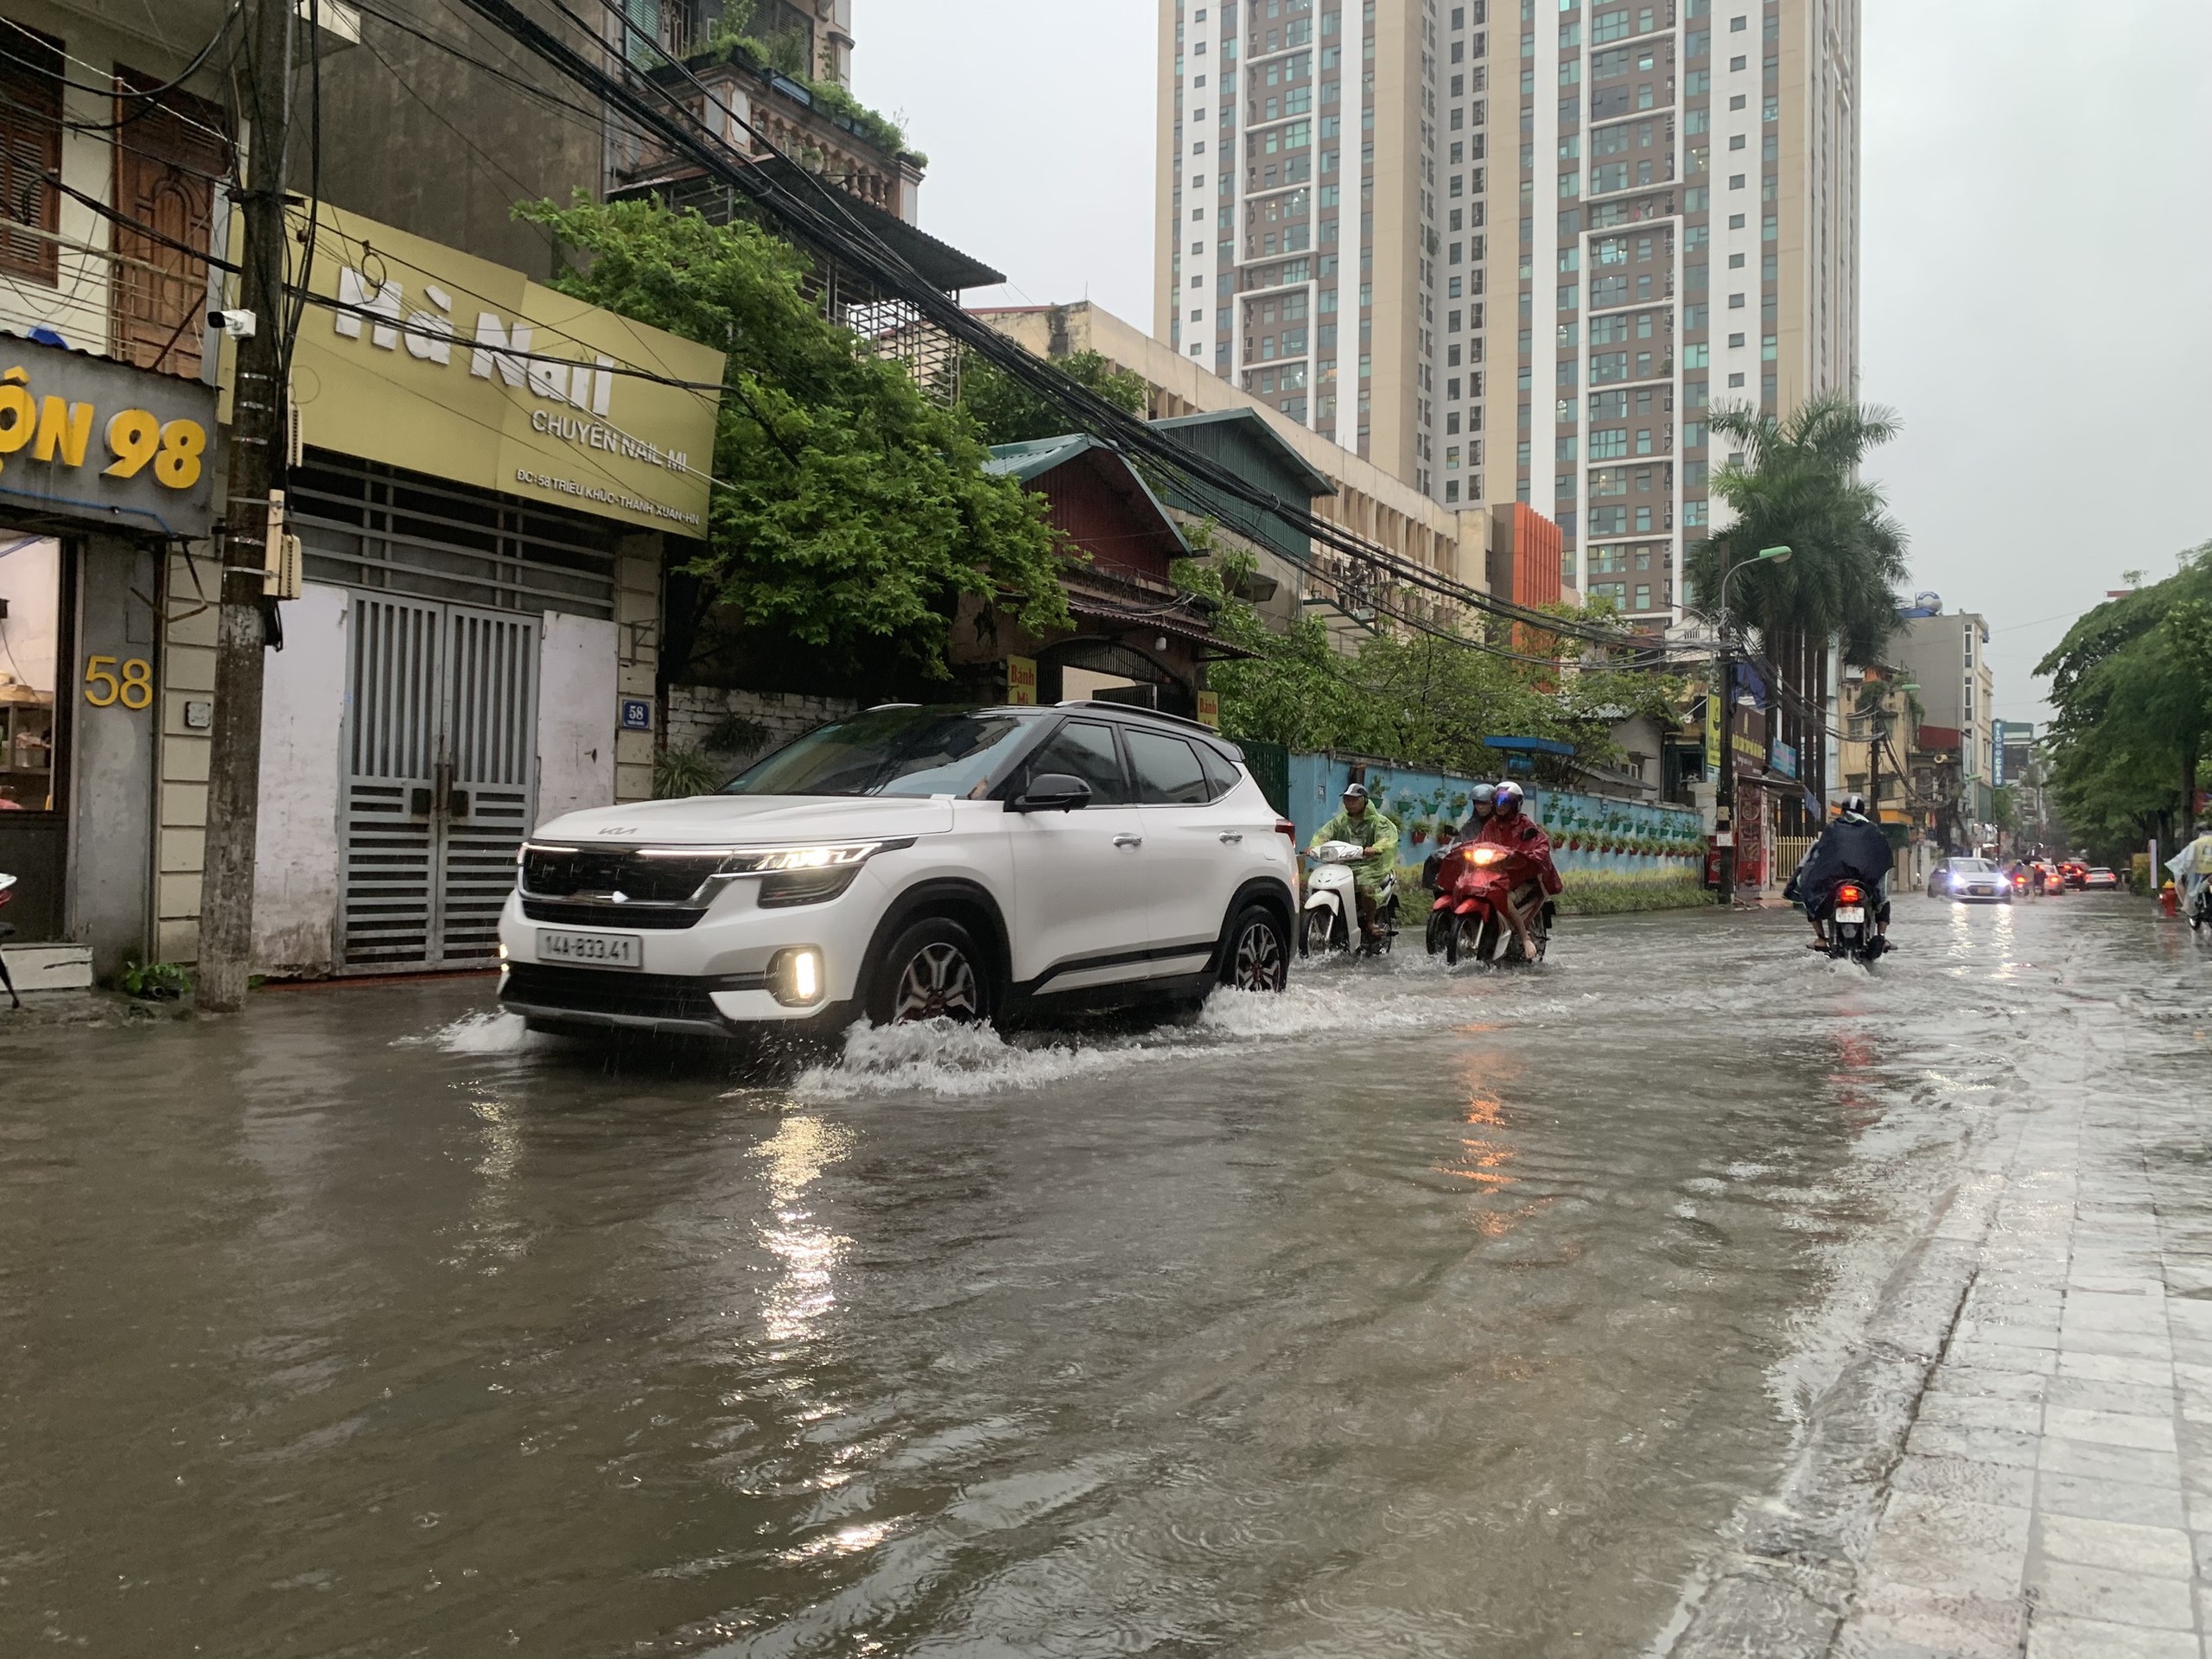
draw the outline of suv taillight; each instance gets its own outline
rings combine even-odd
[[[1276,833],[1288,838],[1295,844],[1296,836],[1295,825],[1287,818],[1279,818],[1275,823],[1274,828]]]

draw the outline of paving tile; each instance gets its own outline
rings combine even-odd
[[[2030,1468],[1973,1460],[1957,1456],[1908,1455],[1898,1463],[1891,1478],[1891,1490],[1998,1505],[2025,1506],[2033,1500],[2037,1486],[2037,1473]],[[2179,1525],[2183,1510],[2178,1492],[2170,1494],[2174,1523]],[[2111,1518],[2133,1519],[2132,1513]]]
[[[1997,1600],[1942,1594],[1890,1580],[1861,1586],[1859,1615],[1853,1624],[1862,1640],[1886,1641],[1895,1646],[1918,1646],[1961,1659],[2018,1659],[2024,1612],[2018,1599]]]
[[[1945,1361],[1935,1371],[1930,1388],[1942,1392],[2017,1400],[2040,1400],[2045,1397],[2050,1380],[2038,1372],[1995,1370]],[[2212,1397],[2212,1380],[2207,1380],[2208,1397]]]
[[[1884,1512],[1865,1566],[1868,1582],[1889,1581],[1949,1595],[2001,1602],[2017,1599],[2021,1591],[2032,1516],[2025,1507],[1994,1505],[1908,1492],[1894,1494]]]
[[[1959,1427],[1998,1429],[2031,1434],[2042,1432],[2044,1407],[2039,1401],[1940,1390],[1923,1393],[1916,1414],[1916,1421]]]
[[[2194,1560],[2190,1535],[2178,1529],[2153,1527],[2045,1513],[2038,1522],[2037,1542],[2044,1555],[2053,1560],[2156,1576],[2187,1580],[2194,1574]]]
[[[2050,1374],[2056,1370],[2061,1356],[2054,1350],[1955,1340],[1946,1352],[1948,1361],[1977,1369],[2004,1370],[2023,1373]]]
[[[2034,1503],[2039,1513],[2074,1516],[2154,1527],[2172,1528],[2195,1524],[2177,1485],[2126,1482],[2044,1471],[2037,1477]]]
[[[2163,1300],[2143,1297],[2077,1291],[2067,1296],[2063,1319],[2067,1325],[2094,1329],[2164,1332],[2168,1316]]]
[[[2080,1326],[2070,1323],[2062,1327],[2058,1345],[2063,1351],[2171,1362],[2175,1357],[2173,1340],[2163,1329],[2154,1332],[2122,1331]]]
[[[2044,1432],[2064,1439],[2157,1451],[2177,1450],[2171,1404],[2162,1415],[2136,1415],[2106,1410],[2088,1409],[2047,1402],[2044,1409]]]
[[[2031,1568],[2031,1581],[2038,1617],[2046,1611],[2062,1616],[2187,1631],[2195,1630],[2195,1614],[2190,1586],[2186,1581],[2045,1560]]]
[[[1924,1421],[1916,1422],[1907,1439],[1908,1452],[1924,1456],[1951,1456],[2032,1469],[2037,1463],[2038,1436],[2031,1433],[2007,1431],[1995,1428],[1961,1427]]]
[[[1961,1323],[1955,1337],[1955,1342],[1975,1344],[2053,1351],[2060,1346],[2060,1320],[2056,1318],[2044,1323],[1995,1320]]]
[[[2051,1406],[2153,1416],[2171,1416],[2175,1400],[2175,1389],[2163,1384],[2139,1384],[2062,1375],[2048,1380],[2042,1398]],[[2212,1389],[2207,1389],[2207,1402],[2212,1402]]]
[[[2077,1441],[2046,1434],[2040,1443],[2039,1469],[2056,1473],[2088,1475],[2103,1478],[2178,1488],[2180,1484],[2180,1461],[2174,1453],[2102,1443]]]
[[[2170,1338],[2171,1352],[2177,1362],[2201,1366],[2212,1365],[2212,1339],[2196,1338],[2177,1333]]]
[[[2166,1359],[2075,1352],[2061,1353],[2055,1375],[2157,1387],[2171,1387],[2175,1367]]]
[[[2202,1659],[2197,1638],[2193,1633],[2071,1618],[2038,1611],[2030,1627],[2025,1651],[2028,1659]]]

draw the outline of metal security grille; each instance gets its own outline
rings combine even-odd
[[[355,594],[352,607],[342,834],[344,864],[341,905],[344,963],[350,968],[461,965],[495,958],[497,916],[512,882],[515,855],[530,824],[534,802],[537,620],[452,606]]]
[[[603,619],[613,616],[614,559],[621,528],[613,523],[553,510],[537,510],[515,498],[310,448],[306,464],[290,474],[291,524],[302,537],[304,575],[312,581],[534,615],[548,611]]]

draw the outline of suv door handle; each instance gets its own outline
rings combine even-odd
[[[1116,835],[1113,838],[1113,845],[1117,848],[1125,847],[1141,847],[1144,837],[1141,835],[1124,832]]]
[[[1238,843],[1243,839],[1243,833],[1236,831],[1224,831],[1220,833],[1219,839],[1224,844]]]

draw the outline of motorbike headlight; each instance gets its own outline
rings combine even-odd
[[[1469,861],[1478,866],[1487,866],[1498,861],[1502,855],[1495,847],[1484,846],[1469,849],[1465,855]]]

